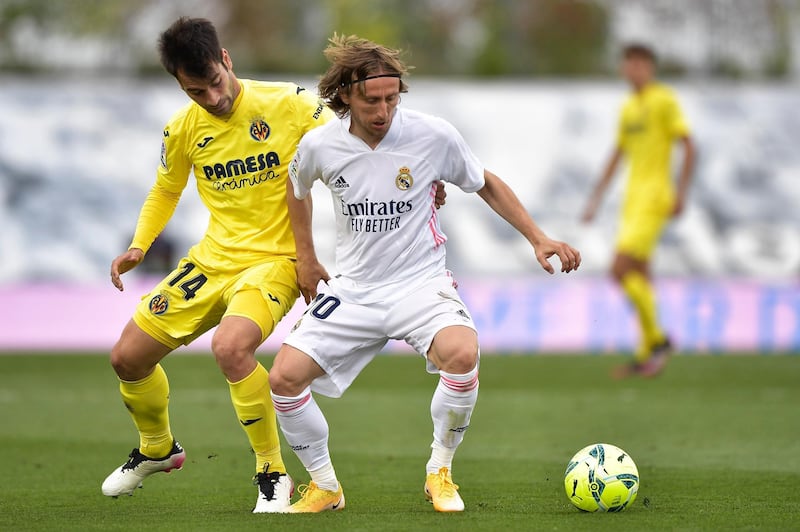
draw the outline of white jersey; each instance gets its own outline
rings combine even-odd
[[[483,167],[456,129],[443,119],[398,107],[389,130],[374,151],[362,140],[349,132],[350,119],[334,120],[310,131],[302,138],[289,171],[296,197],[302,199],[307,196],[315,180],[320,179],[331,191],[337,225],[336,266],[339,274],[360,285],[385,285],[420,282],[445,273],[445,235],[441,231],[434,200],[437,179],[454,184],[466,192],[476,192],[484,186]]]

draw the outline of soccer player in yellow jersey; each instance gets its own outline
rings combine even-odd
[[[650,259],[665,224],[683,211],[692,176],[695,152],[688,125],[673,91],[666,86],[655,81],[656,58],[650,47],[632,43],[623,50],[622,73],[633,90],[624,104],[620,114],[616,146],[590,198],[583,216],[585,222],[591,221],[595,215],[604,193],[611,181],[623,156],[628,159],[628,174],[612,273],[636,311],[641,331],[641,338],[632,363],[615,370],[615,376],[623,377],[631,375],[654,376],[662,372],[672,348],[669,338],[658,321],[656,297],[650,274]],[[671,153],[675,141],[683,145],[683,159],[676,189],[671,174]]]
[[[299,297],[295,269],[295,243],[287,211],[304,204],[287,196],[288,166],[304,133],[327,121],[333,114],[315,95],[294,84],[236,79],[228,50],[221,48],[214,25],[204,19],[180,18],[160,36],[159,49],[162,64],[192,101],[172,116],[163,132],[161,156],[155,183],[144,202],[130,248],[112,261],[111,282],[122,291],[120,275],[136,267],[171,217],[191,173],[210,216],[206,234],[168,276],[143,298],[111,353],[111,363],[120,380],[120,392],[140,435],[139,446],[130,453],[129,459],[106,478],[101,489],[106,496],[131,495],[145,477],[156,472],[182,468],[186,455],[171,432],[168,413],[169,384],[159,361],[177,347],[188,343],[217,325],[212,341],[213,354],[228,382],[235,412],[255,453],[258,497],[253,513],[276,512],[287,507],[294,487],[282,460],[274,410],[270,397],[267,370],[256,360],[255,351]]]

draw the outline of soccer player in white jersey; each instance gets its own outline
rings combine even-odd
[[[130,247],[111,264],[111,282],[122,291],[120,275],[140,264],[148,248],[168,222],[193,171],[200,198],[211,213],[207,232],[175,269],[142,300],[111,352],[111,363],[120,381],[120,393],[139,433],[139,446],[133,449],[127,461],[112,472],[102,484],[102,492],[107,496],[131,495],[145,477],[157,472],[182,468],[186,454],[172,434],[168,415],[169,383],[159,360],[218,324],[212,340],[212,351],[228,382],[234,410],[254,452],[258,495],[254,513],[277,512],[289,505],[293,486],[281,457],[279,435],[269,391],[267,371],[255,358],[255,351],[299,296],[295,268],[295,244],[288,216],[286,185],[289,165],[301,136],[334,116],[319,98],[295,84],[236,79],[228,50],[221,48],[215,28],[207,19],[180,18],[161,35],[159,43],[162,64],[192,101],[175,113],[163,131],[162,154],[156,180],[144,203]]]
[[[478,391],[479,346],[475,326],[445,266],[445,236],[441,231],[433,199],[435,180],[443,180],[478,195],[531,242],[537,261],[548,273],[554,271],[547,258],[557,254],[566,273],[580,265],[580,253],[567,244],[549,239],[537,226],[510,188],[494,174],[485,170],[454,127],[446,121],[398,106],[407,70],[397,52],[359,37],[334,36],[324,54],[332,64],[319,83],[319,93],[340,118],[306,134],[290,167],[289,193],[309,203],[311,186],[318,180],[330,189],[335,207],[337,234],[336,263],[338,274],[331,279],[316,257],[311,231],[311,208],[298,209],[290,202],[290,218],[297,242],[299,287],[310,307],[285,340],[270,371],[272,397],[279,423],[287,441],[312,477],[310,483],[299,490],[303,496],[288,509],[291,514],[343,509],[346,500],[329,456],[327,423],[311,392],[338,398],[390,338],[404,340],[426,359],[428,371],[440,375],[430,406],[434,430],[431,456],[426,466],[425,494],[438,512],[458,512],[465,507],[451,476],[453,456],[469,426]]]

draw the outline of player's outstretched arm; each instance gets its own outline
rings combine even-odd
[[[291,180],[287,180],[287,203],[290,220],[295,238],[297,257],[296,269],[299,289],[308,305],[317,295],[317,286],[320,280],[328,281],[330,277],[326,270],[317,258],[313,241],[312,228],[312,217],[313,207],[311,195],[307,195],[304,199],[298,200],[294,194],[294,187]]]
[[[680,139],[684,149],[683,157],[678,184],[675,204],[673,210],[673,217],[679,216],[683,211],[686,204],[688,192],[692,179],[694,164],[696,157],[696,150],[693,142],[691,136],[686,136]]]
[[[509,186],[497,176],[487,170],[484,170],[485,186],[477,193],[489,206],[522,234],[533,246],[537,260],[544,270],[552,274],[554,270],[548,259],[554,255],[558,256],[562,266],[561,271],[567,273],[578,268],[581,261],[580,253],[566,243],[550,239],[536,224]]]
[[[121,292],[124,288],[119,276],[140,264],[145,254],[155,239],[162,231],[173,214],[181,196],[180,192],[171,192],[156,182],[150,191],[141,209],[133,239],[128,251],[115,258],[111,266],[111,282]]]
[[[612,179],[615,173],[622,156],[622,150],[617,147],[613,152],[608,161],[601,177],[595,186],[591,194],[585,209],[582,215],[581,220],[585,223],[591,222],[594,218],[601,202],[602,198]]]
[[[110,271],[112,284],[120,291],[125,290],[121,279],[121,275],[134,268],[140,264],[144,257],[144,251],[138,248],[132,248],[115,258],[112,262]]]
[[[165,227],[175,211],[181,196],[181,192],[173,192],[156,182],[149,192],[141,209],[133,239],[129,249],[137,248],[146,253],[152,244]]]

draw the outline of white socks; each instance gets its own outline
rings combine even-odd
[[[478,365],[466,374],[452,374],[440,371],[440,379],[431,401],[431,414],[434,428],[431,457],[426,466],[426,473],[437,473],[442,466],[452,470],[452,460],[456,449],[463,439],[464,433],[467,429],[477,400],[479,384],[478,377]]]
[[[310,388],[306,388],[299,396],[295,397],[280,396],[272,393],[272,400],[281,429],[288,443],[310,475],[312,480],[322,489],[336,491],[339,486],[330,457],[328,447],[329,428],[326,419],[312,396]]]
[[[339,485],[331,460],[328,448],[329,427],[325,418],[314,399],[309,387],[296,397],[288,397],[271,394],[273,403],[281,429],[288,443],[319,488],[331,491],[338,491]],[[464,375],[452,374],[440,371],[440,378],[431,402],[431,414],[434,428],[431,458],[426,465],[426,473],[437,473],[442,466],[452,470],[453,456],[467,429],[477,400],[479,384],[477,367]]]

